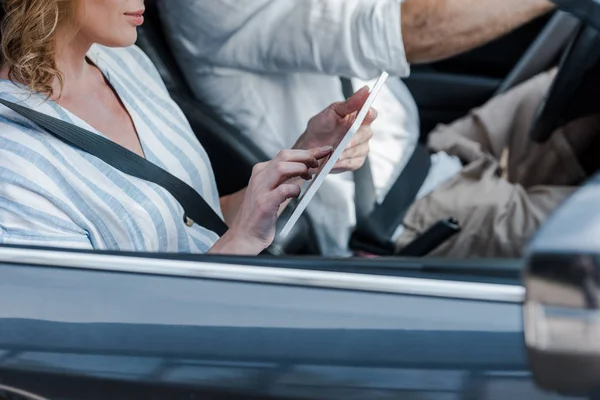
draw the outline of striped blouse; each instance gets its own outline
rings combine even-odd
[[[124,174],[91,155],[65,144],[5,107],[0,105],[0,243],[105,250],[198,253],[206,252],[219,237],[196,224],[191,227],[186,226],[182,218],[183,210],[177,201],[160,186]],[[99,68],[118,94],[133,120],[146,158],[189,184],[221,215],[215,179],[207,154],[197,140],[182,112],[170,97],[156,69],[143,52],[136,47],[113,49],[95,45],[89,50],[88,57]],[[0,80],[0,97],[21,104],[103,135],[88,124],[54,102],[45,100],[41,95],[31,94],[26,88],[5,80]]]

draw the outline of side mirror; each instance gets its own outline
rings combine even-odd
[[[524,277],[526,296],[524,307],[524,319],[525,341],[530,366],[536,382],[541,388],[567,395],[589,395],[600,388],[600,176],[597,176],[568,199],[542,228],[530,245]]]

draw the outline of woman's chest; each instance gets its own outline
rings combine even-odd
[[[138,251],[186,251],[188,233],[183,220],[183,210],[174,198],[162,187],[120,172],[85,155],[70,156],[70,162],[60,165],[60,173],[65,178],[56,197],[61,199],[63,210],[72,220],[89,233],[90,237],[98,248]]]
[[[131,115],[122,102],[108,86],[107,87],[85,93],[80,93],[76,96],[65,99],[60,102],[60,105],[78,117],[99,132],[116,143],[139,155],[144,156],[137,130]]]
[[[202,242],[213,243],[216,238],[215,234],[204,232],[198,227],[188,227],[184,221],[184,210],[176,199],[164,188],[151,182],[122,172],[90,154],[51,140],[57,147],[48,158],[57,161],[55,175],[61,176],[60,185],[42,185],[43,178],[39,176],[41,188],[52,193],[56,203],[71,220],[87,232],[97,248],[138,251],[157,251],[194,252],[203,251]],[[203,194],[206,200],[210,201],[211,197]]]

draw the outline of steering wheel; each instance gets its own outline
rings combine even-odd
[[[567,122],[565,110],[569,108],[588,71],[595,66],[600,58],[600,32],[596,29],[583,23],[567,47],[561,59],[557,75],[546,97],[541,101],[530,132],[530,137],[534,142],[542,143],[548,140],[554,130]]]

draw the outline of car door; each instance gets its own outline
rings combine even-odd
[[[508,34],[469,52],[447,59],[429,64],[413,65],[411,75],[404,80],[416,100],[420,113],[422,134],[427,134],[439,123],[448,123],[467,114],[472,108],[480,106],[495,94],[502,92],[534,74],[549,68],[557,63],[559,55],[574,32],[579,21],[564,12],[555,12],[538,18]]]
[[[338,260],[99,254],[61,250],[0,247],[0,396],[18,392],[26,398],[65,399],[328,399],[507,399],[547,400],[560,398],[537,390],[531,381],[523,346],[522,311],[523,289],[519,283],[521,261],[448,261],[416,259],[378,260]]]

